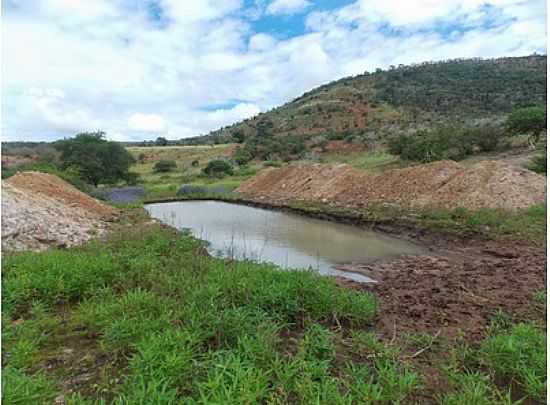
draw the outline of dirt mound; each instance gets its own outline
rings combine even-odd
[[[403,206],[433,206],[451,208],[462,207],[470,209],[476,209],[481,207],[513,209],[525,208],[536,203],[544,202],[546,197],[546,178],[527,170],[496,161],[484,161],[467,168],[453,161],[439,161],[433,163],[388,171],[379,174],[375,174],[355,169],[348,165],[294,164],[279,169],[269,168],[262,171],[241,185],[237,191],[247,198],[281,204],[294,200],[320,201],[345,206],[363,207],[371,203],[391,203]]]
[[[81,192],[55,176],[42,173],[30,172],[25,172],[16,175],[2,182],[2,248],[8,251],[31,250],[44,250],[51,246],[63,246],[67,247],[79,244],[91,238],[104,232],[107,227],[106,219],[112,219],[116,213],[114,209],[105,205]]]
[[[28,171],[30,172],[21,172],[11,177],[4,182],[13,186],[19,189],[26,190],[32,193],[37,193],[55,199],[62,203],[70,206],[79,207],[86,211],[106,219],[112,218],[116,213],[115,209],[105,205],[95,199],[80,191],[73,186],[56,176],[49,174],[38,172]]]
[[[545,202],[546,196],[546,178],[524,168],[497,161],[482,161],[462,171],[459,175],[454,177],[430,196],[432,202],[437,205],[448,207],[455,207],[458,200],[463,207],[474,209],[486,207],[501,208],[511,210],[526,208],[534,204]]]

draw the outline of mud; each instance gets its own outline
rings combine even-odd
[[[465,332],[467,341],[478,342],[485,336],[492,317],[499,309],[518,322],[543,318],[533,299],[533,292],[546,289],[546,249],[513,243],[470,241],[438,248],[432,255],[408,256],[395,260],[348,267],[346,271],[354,271],[378,280],[378,284],[362,285],[340,280],[344,286],[371,292],[378,298],[379,308],[375,329],[385,339],[390,339],[397,333],[409,332],[435,334],[448,338],[456,338]]]

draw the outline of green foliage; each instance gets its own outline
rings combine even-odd
[[[537,144],[537,149],[538,153],[531,160],[528,165],[529,169],[537,173],[547,175],[547,139],[545,135]]]
[[[288,161],[302,157],[306,151],[306,147],[304,142],[304,138],[300,136],[282,136],[278,137],[263,135],[265,136],[258,136],[247,139],[243,146],[236,153],[235,158],[237,163],[241,162],[245,163],[253,159],[257,159],[266,161],[271,160],[279,160]]]
[[[388,103],[395,106],[411,106],[422,110],[451,115],[485,115],[491,113],[508,112],[517,105],[524,105],[535,102],[545,102],[546,94],[545,86],[546,78],[545,69],[541,68],[546,65],[546,56],[533,56],[522,58],[503,58],[498,60],[462,59],[395,67],[368,76],[376,88],[375,99],[380,102]]]
[[[80,173],[79,168],[74,166],[68,167],[64,170],[60,168],[52,163],[32,163],[16,167],[17,168],[2,169],[2,178],[8,178],[20,171],[36,171],[51,174],[59,177],[71,184],[82,191],[89,192],[91,187],[86,182],[82,180]]]
[[[512,328],[510,332],[497,334],[486,339],[481,346],[480,353],[482,363],[488,366],[494,372],[496,377],[512,380],[519,383],[530,397],[537,400],[544,401],[546,394],[546,332],[530,324],[518,324]]]
[[[509,114],[506,124],[509,131],[521,134],[529,134],[532,138],[534,143],[538,142],[542,132],[546,130],[546,109],[542,106],[531,106],[533,107],[528,107],[516,109]]]
[[[234,131],[233,130],[232,135],[236,143],[242,143],[245,141],[246,137],[243,130],[242,129],[238,129]]]
[[[7,367],[2,369],[2,403],[7,404],[11,404],[24,405],[52,403],[55,396],[56,392],[52,384],[41,374],[30,376],[19,370],[11,367]]]
[[[428,62],[406,66],[402,65],[388,69],[340,79],[313,89],[292,101],[272,110],[228,127],[222,128],[207,135],[184,140],[190,144],[205,144],[221,138],[227,142],[235,141],[233,133],[240,131],[247,134],[246,144],[250,142],[251,138],[302,136],[308,142],[325,133],[328,140],[350,140],[358,133],[370,132],[383,141],[388,137],[408,133],[421,128],[432,130],[442,123],[455,122],[469,123],[488,118],[492,122],[500,121],[517,106],[542,105],[546,103],[546,55],[529,55],[531,56],[482,60],[478,58]],[[255,157],[264,160],[285,158],[281,156],[259,158],[260,153],[254,153]]]
[[[477,151],[486,152],[493,151],[497,149],[501,140],[504,136],[504,132],[496,127],[487,127],[466,128],[458,127],[442,127],[429,131],[420,131],[410,136],[404,135],[393,138],[388,141],[388,146],[390,153],[398,155],[407,160],[424,162],[425,163],[444,159],[461,160],[473,154]]]
[[[157,173],[164,173],[172,171],[176,169],[177,165],[175,161],[171,160],[161,160],[157,162],[156,162],[154,166],[153,167],[153,171]]]
[[[512,401],[509,394],[505,395],[503,394],[491,384],[489,377],[479,372],[473,372],[459,373],[453,372],[450,376],[451,384],[454,389],[453,391],[440,396],[439,404],[444,405],[468,405],[472,404],[481,405],[514,405],[519,402]]]
[[[60,159],[62,163],[61,167],[65,170],[72,167],[77,168],[82,178],[85,181],[96,186],[100,183],[112,184],[121,180],[128,181],[134,180],[129,172],[130,165],[134,163],[134,159],[126,149],[119,143],[105,140],[105,132],[97,132],[93,133],[81,133],[72,138],[66,139],[59,141],[54,144],[55,148],[61,152]]]
[[[168,140],[166,138],[162,137],[158,137],[155,142],[155,145],[160,146],[167,146],[168,144]]]
[[[336,348],[333,335],[325,325],[362,325],[372,321],[375,313],[374,297],[366,293],[342,289],[333,280],[308,271],[296,272],[282,271],[274,265],[227,261],[195,254],[201,244],[187,235],[180,235],[169,229],[151,225],[140,229],[126,229],[106,240],[93,242],[81,248],[37,253],[29,252],[3,258],[3,305],[5,325],[3,331],[5,361],[25,383],[25,390],[34,389],[33,380],[42,382],[40,375],[26,375],[21,371],[44,356],[51,356],[48,347],[57,346],[64,333],[70,342],[77,333],[95,337],[105,356],[127,356],[128,364],[114,394],[113,403],[173,403],[179,401],[201,403],[251,403],[300,397],[306,404],[318,398],[326,403],[345,403],[344,386],[361,384],[333,376]],[[288,358],[282,350],[283,335],[289,331],[300,331],[303,326],[304,332],[296,352]],[[64,324],[50,314],[64,302]],[[11,313],[25,314],[23,322],[14,323],[9,317]],[[71,398],[72,403],[86,403],[79,395]],[[43,304],[28,305],[34,300]]]
[[[226,175],[233,175],[233,168],[230,162],[220,159],[214,159],[216,160],[211,160],[203,170],[205,174],[211,177],[222,177]]]

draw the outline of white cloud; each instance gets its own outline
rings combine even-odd
[[[240,103],[231,108],[225,109],[217,109],[213,111],[208,113],[206,118],[213,124],[217,127],[219,127],[227,125],[246,118],[254,116],[260,113],[260,108],[254,104],[248,103]]]
[[[276,15],[287,14],[293,14],[302,11],[311,6],[311,2],[308,0],[273,0],[268,6],[266,10],[268,14]]]
[[[242,0],[214,1],[157,0],[161,11],[159,19],[153,18],[142,2],[99,0],[43,0],[39,2],[10,0],[3,4],[2,37],[2,133],[12,139],[55,139],[81,131],[104,129],[114,138],[139,140],[159,135],[174,139],[202,134],[276,106],[316,86],[344,76],[394,64],[473,56],[489,57],[528,54],[546,49],[546,5],[544,0],[430,0],[389,1],[359,0],[347,6],[324,12],[315,11],[314,2],[256,0],[252,9],[244,9]],[[309,10],[305,20],[307,31],[289,38],[280,37],[277,32],[256,32],[250,18],[257,19],[265,8],[272,10]],[[243,100],[231,108],[209,111],[205,106],[230,104],[235,100]],[[436,27],[460,28],[454,34],[438,32]],[[400,33],[384,32],[384,27],[395,27]]]
[[[128,127],[133,130],[137,131],[148,132],[160,132],[164,131],[166,125],[163,117],[159,115],[155,114],[145,114],[137,113],[131,115],[128,119]]]

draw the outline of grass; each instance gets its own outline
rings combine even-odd
[[[136,218],[123,220],[118,230],[105,240],[95,240],[82,247],[37,253],[27,252],[3,257],[2,335],[3,341],[3,400],[7,403],[23,404],[50,403],[61,394],[71,404],[111,403],[116,404],[152,403],[239,404],[265,403],[274,404],[388,404],[413,402],[422,391],[425,378],[397,344],[380,341],[372,325],[377,311],[377,302],[371,294],[339,287],[334,280],[309,271],[282,271],[274,265],[218,259],[201,254],[202,242],[168,228],[149,222],[141,210],[127,208]],[[481,346],[467,349],[468,358],[478,359],[474,367],[457,361],[449,378],[451,389],[438,396],[444,404],[506,403],[508,388],[517,383],[528,398],[540,399],[545,387],[545,337],[537,325],[512,325],[502,316],[495,317],[495,326]],[[409,337],[415,345],[423,346],[430,342],[427,335],[417,334]],[[438,352],[451,353],[453,349],[438,348]],[[507,381],[503,387],[496,381]]]
[[[139,174],[139,182],[144,186],[145,192],[144,200],[155,200],[175,198],[177,193],[181,186],[186,185],[206,186],[214,188],[223,188],[231,191],[238,187],[240,183],[254,175],[261,168],[260,164],[235,170],[233,175],[222,178],[208,177],[203,174],[202,170],[210,160],[227,157],[233,145],[228,143],[223,145],[203,146],[179,146],[157,147],[128,147],[129,151],[136,160],[136,164],[132,167],[131,171]],[[174,160],[178,167],[174,170],[166,173],[156,173],[153,169],[154,164],[161,160]]]
[[[520,323],[512,327],[510,331],[496,334],[485,340],[480,349],[481,362],[493,373],[496,378],[509,380],[519,384],[529,397],[544,401],[546,396],[546,332],[535,325]]]
[[[370,205],[368,209],[349,209],[329,206],[321,203],[302,201],[289,202],[289,207],[305,214],[314,215],[327,215],[337,218],[353,220],[359,222],[385,224],[399,224],[421,230],[441,232],[464,236],[476,235],[490,239],[507,238],[519,238],[529,241],[534,244],[543,244],[546,240],[546,204],[534,205],[526,209],[515,212],[497,209],[491,209],[467,210],[462,208],[450,209],[429,208],[409,210],[394,206]]]
[[[6,398],[20,398],[9,403],[34,403],[33,398],[50,398],[61,393],[59,387],[70,378],[71,367],[60,366],[42,373],[45,364],[59,364],[63,355],[62,348],[70,347],[84,357],[92,355],[91,364],[107,358],[107,362],[86,371],[94,376],[80,392],[83,398],[118,403],[172,403],[176,401],[195,401],[199,403],[253,403],[270,400],[281,403],[286,398],[331,398],[343,403],[352,399],[345,388],[357,384],[350,376],[334,377],[339,367],[334,361],[333,329],[339,324],[353,329],[368,326],[375,315],[376,305],[371,295],[339,288],[334,281],[311,272],[282,272],[274,266],[247,262],[233,262],[197,255],[202,244],[188,236],[152,224],[122,231],[107,241],[96,241],[80,248],[34,253],[21,253],[4,258],[3,297],[4,325],[3,330],[6,370],[4,380],[13,390],[7,390]],[[100,373],[111,373],[115,367],[122,376],[119,382],[106,393],[93,387],[103,380],[115,380],[116,373],[105,379]],[[288,335],[302,336],[295,342],[283,337]],[[17,381],[24,381],[25,389],[19,388]],[[352,361],[352,353],[343,353]]]

